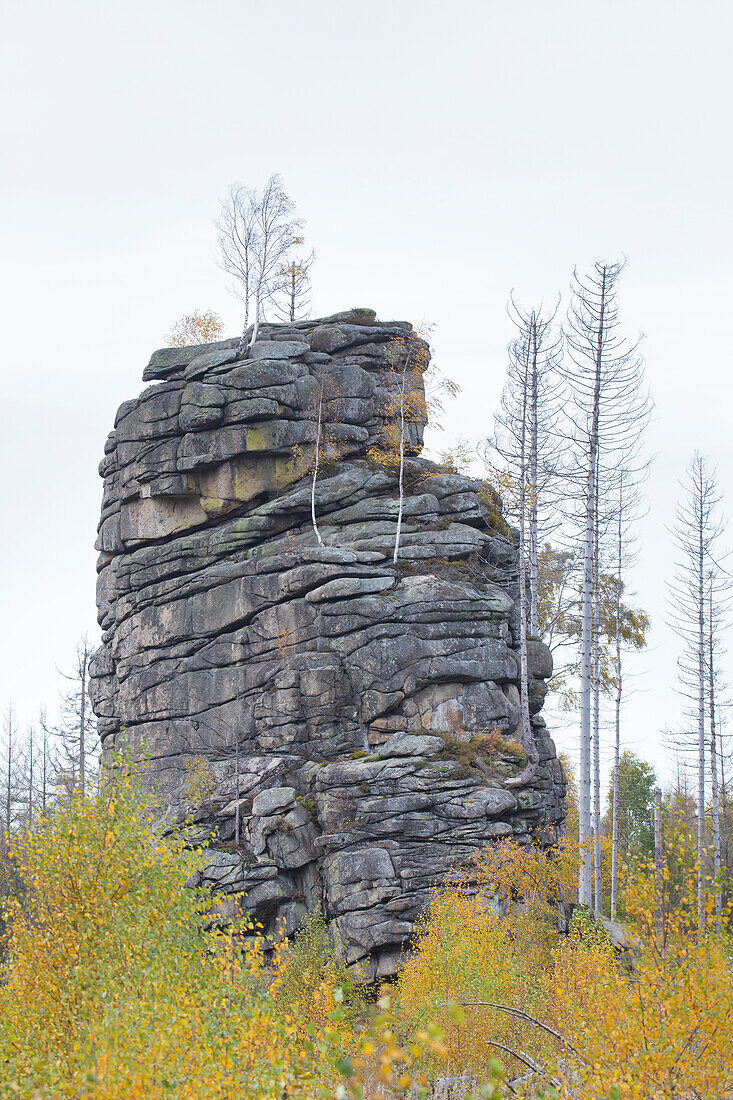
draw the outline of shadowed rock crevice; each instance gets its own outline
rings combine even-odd
[[[215,837],[203,878],[223,896],[245,891],[247,908],[268,927],[295,931],[308,908],[321,907],[349,961],[364,960],[369,977],[391,974],[432,886],[453,866],[495,838],[510,835],[547,844],[563,821],[564,778],[540,711],[552,664],[545,646],[535,641],[530,646],[532,725],[540,765],[528,785],[506,789],[527,764],[520,746],[515,545],[500,515],[501,504],[470,478],[444,471],[420,457],[424,419],[417,399],[406,424],[406,489],[399,560],[392,561],[399,502],[395,472],[374,461],[375,451],[393,429],[395,397],[409,348],[421,343],[408,323],[378,324],[371,311],[351,311],[331,318],[264,328],[249,360],[236,357],[237,341],[156,351],[143,377],[154,384],[120,408],[100,469],[105,484],[99,535],[98,605],[104,640],[93,667],[92,699],[106,747],[131,745],[174,819],[193,815],[200,835]],[[315,497],[322,547],[311,525],[311,483],[320,393],[323,444]],[[421,372],[410,372],[410,385],[422,396]]]

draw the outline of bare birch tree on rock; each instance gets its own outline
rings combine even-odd
[[[267,182],[262,193],[241,184],[232,185],[227,198],[221,205],[220,215],[216,222],[220,252],[219,264],[224,271],[233,278],[232,291],[244,304],[244,322],[238,352],[245,355],[256,341],[266,306],[281,287],[283,269],[288,264],[293,248],[302,243],[302,220],[294,216],[294,203],[285,192],[281,178],[274,174]],[[251,315],[253,319],[251,336],[249,330]]]
[[[580,715],[579,836],[581,847],[579,903],[590,906],[593,900],[593,841],[596,831],[591,820],[591,754],[594,743],[594,666],[597,670],[597,651],[594,641],[594,614],[598,590],[601,502],[606,501],[619,467],[629,472],[643,466],[639,453],[641,437],[652,406],[644,384],[643,366],[637,343],[629,342],[621,335],[616,294],[623,264],[597,262],[588,276],[574,272],[571,304],[567,314],[566,339],[567,355],[562,365],[570,396],[565,408],[567,435],[570,443],[577,509],[576,516],[582,548],[581,632],[579,681]],[[596,795],[596,818],[599,819],[599,799]]]

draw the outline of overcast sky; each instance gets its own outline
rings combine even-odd
[[[94,536],[101,494],[96,468],[118,404],[140,391],[142,368],[181,313],[213,307],[234,335],[241,317],[217,266],[213,217],[232,180],[259,185],[274,171],[282,174],[319,256],[314,275],[315,312],[370,305],[383,318],[433,321],[438,364],[463,387],[447,418],[447,439],[486,435],[502,385],[509,328],[504,305],[512,287],[525,303],[567,292],[572,267],[627,255],[620,314],[630,336],[643,330],[648,376],[657,405],[648,445],[656,453],[635,587],[653,622],[648,653],[634,662],[634,694],[626,704],[625,731],[632,748],[664,767],[658,733],[679,714],[675,685],[677,643],[664,624],[665,586],[674,558],[666,532],[684,468],[696,446],[717,462],[728,501],[733,502],[730,341],[732,176],[730,51],[733,9],[714,0],[609,2],[438,0],[298,0],[128,0],[123,4],[49,0],[5,0],[0,47],[2,188],[2,473],[0,708],[12,699],[24,724],[43,702],[52,710],[76,641],[85,631],[96,640]],[[556,739],[573,749],[573,727],[566,722]]]

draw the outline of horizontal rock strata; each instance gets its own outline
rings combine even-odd
[[[530,645],[532,722],[540,763],[530,781],[512,787],[527,761],[516,741],[519,719],[515,545],[494,496],[472,479],[439,468],[422,458],[422,374],[428,351],[407,323],[379,324],[369,311],[353,311],[332,318],[264,328],[246,361],[237,355],[237,340],[155,352],[143,377],[154,384],[120,408],[100,469],[105,484],[99,535],[98,608],[104,639],[93,668],[92,699],[106,747],[132,745],[173,817],[193,817],[200,835],[214,838],[202,878],[225,897],[243,891],[247,907],[268,929],[296,930],[308,908],[321,907],[349,962],[362,961],[368,977],[391,974],[434,883],[494,838],[512,836],[548,843],[563,820],[564,777],[539,711],[552,664],[541,642]],[[422,366],[408,375],[416,397],[406,424],[405,499],[399,562],[392,563],[399,502],[395,469],[378,460],[394,422],[396,402],[415,348]],[[311,490],[316,442],[320,448],[315,500],[322,547],[311,521]]]

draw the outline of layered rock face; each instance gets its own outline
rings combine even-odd
[[[93,669],[92,698],[106,748],[131,745],[172,816],[194,818],[199,834],[213,837],[204,879],[224,895],[245,892],[247,909],[269,929],[296,930],[306,911],[320,906],[349,962],[361,961],[368,977],[391,974],[434,883],[494,838],[513,835],[546,844],[563,821],[564,777],[539,711],[552,664],[542,643],[530,643],[532,726],[540,765],[527,777],[526,758],[517,744],[519,712],[515,546],[495,499],[479,483],[422,460],[422,401],[413,401],[406,425],[405,493],[399,559],[393,562],[399,498],[395,467],[375,460],[394,425],[400,386],[422,391],[421,372],[405,371],[406,357],[419,349],[423,367],[428,354],[408,323],[378,323],[369,311],[353,311],[326,319],[265,328],[245,361],[233,341],[155,352],[142,377],[155,384],[121,407],[105,448],[98,593],[103,642]],[[316,441],[320,445],[315,505],[322,547],[312,525],[311,486]]]

